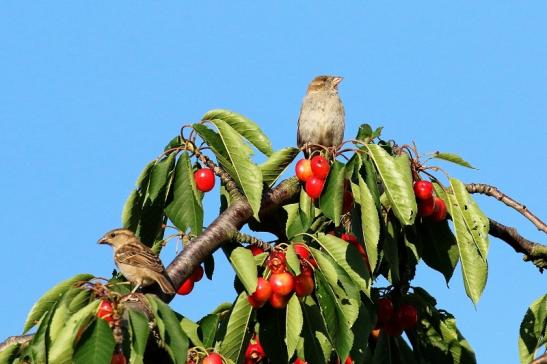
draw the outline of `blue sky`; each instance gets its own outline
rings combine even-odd
[[[2,163],[0,225],[4,253],[0,271],[4,278],[0,339],[20,332],[27,313],[34,301],[54,284],[81,271],[108,277],[113,267],[110,249],[95,243],[104,232],[120,224],[121,207],[142,167],[157,155],[183,124],[196,121],[210,108],[228,108],[244,114],[261,125],[276,149],[294,144],[298,110],[308,81],[319,73],[344,75],[341,91],[347,114],[346,137],[352,137],[361,122],[385,126],[384,135],[402,144],[415,141],[422,152],[441,150],[458,153],[480,169],[476,172],[447,165],[449,172],[464,181],[494,184],[547,220],[545,145],[547,105],[547,5],[544,1],[514,2],[383,2],[361,1],[335,2],[299,2],[281,1],[268,5],[252,2],[201,1],[187,6],[178,1],[54,2],[39,1],[28,3],[10,0],[0,2],[0,140]],[[465,296],[459,269],[447,289],[440,274],[422,266],[414,283],[427,289],[438,298],[439,306],[455,314],[460,328],[477,353],[479,362],[517,362],[517,330],[527,306],[546,291],[545,278],[501,241],[491,239],[489,283],[476,309]],[[224,301],[233,300],[231,270],[221,263],[213,281],[201,281],[191,296],[176,298],[172,306],[195,320]],[[546,243],[547,239],[521,216],[490,199],[477,199],[489,216],[514,227],[530,239]],[[215,192],[206,197],[206,219],[210,222],[218,210]],[[175,255],[175,245],[169,245],[161,256],[167,263]]]

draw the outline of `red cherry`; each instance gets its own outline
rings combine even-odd
[[[314,176],[320,179],[325,180],[328,175],[330,170],[330,166],[328,160],[323,157],[319,155],[317,155],[312,158],[310,162],[312,171]]]
[[[447,209],[446,205],[444,201],[438,197],[435,197],[435,204],[434,209],[431,215],[431,219],[435,222],[440,222],[445,220],[447,215]]]
[[[198,190],[203,192],[207,192],[213,189],[215,182],[215,177],[214,173],[211,169],[207,168],[202,168],[197,170],[194,174],[194,179]]]
[[[270,298],[269,300],[268,300],[271,306],[276,309],[282,309],[286,307],[291,296],[287,295],[282,295],[274,293]]]
[[[265,250],[257,246],[251,244],[250,249],[254,257],[255,256],[261,254],[265,252]]]
[[[189,278],[190,279],[195,282],[199,282],[203,277],[204,273],[204,270],[202,266],[200,265],[199,267],[198,265],[192,274]]]
[[[286,268],[286,257],[284,252],[282,251],[275,251],[271,252],[268,258],[268,264],[267,262],[268,267],[272,272],[273,273],[281,273],[285,272]]]
[[[418,200],[427,200],[433,197],[433,186],[431,182],[422,180],[420,181],[415,182],[414,187],[414,191],[415,195]]]
[[[303,360],[302,359],[298,357],[293,363],[294,364],[308,364],[308,362]]]
[[[414,327],[417,323],[418,319],[417,312],[416,308],[412,305],[408,304],[401,304],[396,314],[396,319],[402,327],[404,329],[410,329]]]
[[[305,260],[309,259],[310,255],[310,253],[306,246],[303,244],[294,244],[293,246],[296,254],[299,258]]]
[[[111,302],[107,300],[102,300],[99,306],[96,316],[103,319],[108,322],[112,322],[113,321],[113,317],[112,312],[113,314],[113,308]]]
[[[354,199],[352,193],[349,191],[345,191],[344,194],[343,198],[343,202],[342,213],[345,214],[351,211],[352,207],[353,209]]]
[[[203,359],[202,364],[222,364],[222,357],[218,354],[214,352],[211,352]]]
[[[291,273],[285,272],[283,273],[275,273],[270,276],[269,281],[273,293],[284,296],[289,294],[293,291],[295,283],[295,278]]]
[[[111,364],[126,364],[127,362],[127,361],[123,353],[122,352],[118,352],[112,355]]]
[[[425,217],[429,216],[434,213],[433,212],[435,208],[435,199],[436,198],[432,197],[430,199],[426,200],[422,200],[418,201],[418,214],[421,216]]]
[[[308,261],[313,267],[318,268],[318,265],[316,261],[313,257],[310,257],[308,260]]]
[[[177,291],[178,294],[183,295],[188,295],[193,289],[194,285],[194,281],[189,277],[183,282]]]
[[[308,195],[313,199],[316,199],[320,197],[323,189],[324,188],[325,180],[319,178],[315,176],[313,176],[309,178],[305,184],[305,190]]]
[[[313,172],[312,172],[310,160],[306,159],[302,159],[297,162],[297,163],[295,167],[295,173],[297,177],[301,182],[306,182],[312,175],[313,177]]]
[[[381,329],[377,327],[374,327],[369,336],[369,340],[370,340],[373,342],[377,342],[381,333]]]
[[[263,306],[265,302],[269,299],[272,293],[272,289],[269,281],[259,276],[257,282],[257,287],[255,291],[252,295],[248,296],[248,301],[254,308],[258,308]]]
[[[392,319],[394,312],[394,308],[393,303],[390,298],[386,297],[383,297],[377,300],[377,320],[378,324],[383,324],[388,322]]]
[[[309,273],[302,273],[297,276],[296,275],[294,288],[295,292],[298,297],[302,297],[310,295],[313,293],[315,286],[313,276]]]
[[[264,350],[257,337],[255,335],[254,339],[255,343],[249,342],[245,354],[245,359],[250,361],[248,362],[252,363],[256,363],[259,362],[265,358],[266,354]]]
[[[344,362],[344,364],[352,364],[353,362],[352,358],[350,357],[352,356],[348,356]]]

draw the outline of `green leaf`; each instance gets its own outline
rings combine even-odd
[[[28,348],[24,351],[29,351],[33,362],[38,363],[47,363],[47,348],[49,345],[50,341],[48,337],[48,333],[51,327],[51,322],[54,312],[56,312],[57,304],[54,304],[50,310],[43,316],[33,337]]]
[[[64,326],[68,318],[88,304],[91,294],[90,290],[75,287],[69,289],[62,297],[59,302],[54,311],[49,331],[49,336],[51,341],[55,341],[59,335],[63,333]]]
[[[76,347],[73,360],[74,360],[74,364],[109,364],[111,361],[115,343],[111,328],[108,323],[104,320],[99,319],[94,322],[90,328],[88,328]]]
[[[248,249],[241,247],[236,247],[230,254],[229,259],[231,263],[234,268],[239,279],[240,279],[249,295],[253,293],[256,289],[257,285],[257,270],[252,252]]]
[[[213,120],[218,119],[223,120],[264,154],[268,156],[272,155],[272,149],[271,142],[256,123],[242,115],[228,110],[217,109],[209,111],[203,116],[202,120]]]
[[[215,314],[209,314],[204,317],[198,322],[201,333],[202,340],[204,347],[212,347],[214,344],[217,331],[219,325],[220,319],[219,315]]]
[[[475,305],[478,301],[486,284],[488,268],[487,263],[479,248],[479,242],[475,241],[473,234],[469,231],[465,216],[465,202],[460,200],[454,193],[447,193],[448,201],[446,201],[448,210],[453,220],[456,239],[461,263],[464,286],[467,294]]]
[[[348,356],[352,346],[354,337],[351,328],[350,324],[341,307],[331,287],[320,272],[316,272],[315,276],[316,280],[316,295],[321,310],[321,314],[327,328],[330,340],[339,356],[345,358]]]
[[[368,271],[362,263],[362,258],[355,247],[352,246],[343,240],[332,235],[320,233],[316,239],[323,248],[344,270],[352,279],[359,288],[363,292],[368,296],[370,293],[370,276]]]
[[[445,153],[437,151],[437,152],[433,153],[432,157],[434,158],[443,160],[451,162],[468,168],[475,169],[472,165],[459,156],[459,155],[451,153]]]
[[[453,191],[458,202],[458,205],[463,215],[464,220],[468,230],[472,236],[475,243],[482,257],[486,262],[489,246],[489,240],[488,236],[489,228],[489,221],[487,217],[480,209],[472,197],[467,191],[466,187],[462,182],[454,178],[450,178],[450,183]]]
[[[287,352],[289,359],[293,355],[298,345],[300,338],[300,334],[302,330],[304,320],[301,306],[297,296],[293,295],[289,301],[287,306],[286,313],[286,334],[285,343],[287,347]]]
[[[413,190],[409,159],[406,154],[397,157],[393,157],[386,152],[382,147],[374,144],[367,144],[366,147],[378,171],[385,188],[385,191],[395,214],[399,220],[404,225],[412,225],[416,216],[417,207]]]
[[[245,341],[244,339],[248,328],[252,313],[252,308],[248,302],[246,293],[242,292],[238,297],[235,303],[228,322],[226,334],[225,335],[220,348],[220,353],[227,358],[235,362],[239,362],[239,357],[242,352]]]
[[[203,209],[200,196],[198,194],[193,176],[193,172],[188,153],[184,151],[181,155],[175,167],[175,174],[173,200],[165,207],[165,212],[169,218],[178,229],[185,233],[189,227],[193,233],[197,235],[201,234],[203,223]]]
[[[303,232],[307,231],[311,225],[315,216],[315,207],[312,198],[307,194],[303,188],[301,188],[300,193],[299,205],[300,215],[300,220],[303,228]]]
[[[259,167],[250,160],[251,151],[249,147],[245,145],[240,135],[224,121],[217,119],[211,121],[217,128],[228,158],[233,169],[228,171],[247,199],[253,211],[255,219],[259,220],[258,214],[261,204],[263,184],[262,177],[262,173]]]
[[[149,329],[147,317],[140,312],[129,309],[127,310],[128,318],[128,327],[131,340],[130,341],[130,346],[131,350],[129,364],[143,364],[144,357],[150,329]]]
[[[518,343],[519,351],[519,355],[521,363],[528,363],[532,361],[536,352],[543,344],[547,343],[547,296],[546,294],[534,301],[530,307],[529,306],[520,326],[520,332]]]
[[[168,305],[162,301],[156,296],[152,294],[147,294],[146,296],[152,308],[158,326],[162,323],[163,329],[159,329],[160,336],[165,346],[165,349],[172,360],[174,364],[182,364],[186,363],[187,352],[188,348],[188,338],[181,328],[179,321],[176,315]]]
[[[149,178],[150,180],[150,174],[156,162],[155,159],[147,164],[139,176],[136,183],[136,189],[131,192],[123,207],[122,214],[122,226],[136,232],[142,213],[143,204],[148,188]]]
[[[273,153],[266,161],[259,165],[261,171],[263,176],[263,181],[268,187],[272,186],[291,163],[301,150],[293,147],[288,147],[279,150]]]
[[[293,272],[295,276],[299,275],[301,271],[300,270],[300,261],[294,249],[294,245],[289,245],[286,250],[286,260],[288,265]]]
[[[422,253],[422,258],[427,265],[443,274],[448,285],[458,261],[459,257],[457,242],[448,224],[448,221],[438,222],[433,222],[428,219],[424,219],[417,225],[418,233],[422,241],[423,246]]]
[[[160,195],[160,192],[164,191],[165,193],[165,188],[168,182],[168,177],[170,172],[172,171],[175,164],[176,158],[177,153],[171,153],[168,157],[161,160],[156,163],[151,170],[148,191],[149,198],[153,201]]]
[[[56,285],[43,295],[32,307],[27,318],[22,332],[25,333],[37,323],[43,315],[45,313],[60,299],[67,290],[79,282],[88,281],[95,276],[89,274],[79,274]]]
[[[304,233],[307,229],[305,230],[303,222],[302,222],[299,204],[296,203],[292,204],[283,205],[283,209],[287,212],[287,218],[285,228],[285,233],[289,239],[299,234]]]
[[[327,363],[332,349],[329,341],[326,335],[326,330],[319,306],[315,302],[311,297],[306,297],[303,301],[302,306],[304,317],[304,324],[302,333],[304,344],[305,359],[310,363]]]
[[[364,167],[365,175],[365,180],[370,191],[373,197],[375,203],[378,209],[380,208],[380,192],[378,186],[378,175],[374,166],[374,165],[369,156],[364,156],[362,159],[362,163]]]
[[[183,317],[180,322],[180,325],[182,329],[188,337],[193,347],[194,346],[199,346],[203,347],[207,346],[208,347],[213,345],[204,345],[198,335],[198,329],[199,331],[200,327],[198,324],[187,318]]]
[[[1,351],[0,352],[0,364],[10,364],[14,363],[15,356],[16,356],[20,345],[18,344],[13,344],[11,345],[6,347]]]
[[[340,224],[340,218],[342,210],[344,190],[345,170],[345,165],[339,161],[335,160],[331,166],[331,168],[325,184],[324,190],[320,198],[320,207],[324,214],[335,223],[335,227]]]
[[[396,220],[389,219],[386,226],[386,233],[385,237],[383,241],[383,248],[384,256],[386,260],[389,264],[389,274],[388,278],[392,284],[398,283],[400,278],[399,275],[399,255],[398,242],[400,230],[399,225],[395,226]]]
[[[94,318],[100,302],[99,300],[95,300],[70,317],[67,321],[62,335],[59,336],[56,341],[52,342],[49,351],[48,359],[50,363],[61,364],[69,364],[73,362],[74,342],[78,332],[90,319]]]
[[[377,209],[372,195],[365,182],[359,174],[359,202],[361,213],[361,224],[365,245],[365,247],[372,273],[376,268],[378,257],[378,245],[380,234],[380,222]]]

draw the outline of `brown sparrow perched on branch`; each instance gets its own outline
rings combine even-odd
[[[151,249],[142,243],[138,237],[131,231],[127,229],[115,229],[105,234],[98,242],[100,244],[107,244],[112,246],[114,251],[114,261],[126,279],[136,286],[131,293],[133,293],[140,287],[149,286],[155,282],[158,283],[163,292],[167,294],[174,294],[175,290],[166,275],[164,267],[159,257],[153,253]]]
[[[322,145],[326,147],[337,147],[342,143],[344,134],[345,124],[345,117],[344,108],[338,93],[338,86],[343,78],[338,76],[330,76],[324,75],[315,77],[308,87],[307,92],[303,100],[298,121],[297,140],[298,147],[301,148],[307,144],[313,144]],[[320,149],[316,147],[310,146],[305,148],[305,154],[307,158],[311,151]]]

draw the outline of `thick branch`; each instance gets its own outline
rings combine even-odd
[[[1,352],[8,347],[14,344],[19,344],[23,345],[26,344],[31,341],[34,335],[32,334],[28,334],[30,335],[12,336],[8,337],[6,340],[1,343],[0,344],[0,352]]]
[[[530,211],[529,211],[525,205],[517,201],[505,194],[495,187],[487,184],[472,183],[470,184],[466,184],[467,191],[470,193],[479,193],[487,195],[495,198],[502,202],[508,206],[514,209],[520,213],[528,219],[541,231],[547,233],[547,225]]]
[[[490,225],[489,234],[504,241],[512,247],[516,252],[525,254],[525,261],[532,261],[543,273],[543,269],[547,268],[547,246],[532,242],[521,236],[515,228],[504,225],[492,219],[489,219]]]
[[[167,273],[172,282],[175,287],[179,287],[186,278],[192,273],[196,266],[217,249],[225,243],[231,240],[236,232],[246,223],[251,219],[253,215],[252,210],[245,198],[236,200],[205,229],[202,234],[191,241],[175,258],[167,268]],[[295,177],[286,180],[272,190],[265,193],[262,200],[262,205],[259,215],[261,220],[267,219],[269,214],[277,208],[293,198],[300,191],[300,185]],[[168,303],[173,297],[159,294]]]

